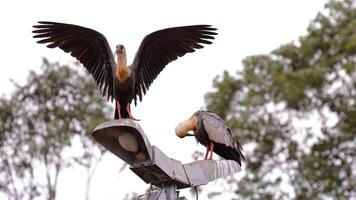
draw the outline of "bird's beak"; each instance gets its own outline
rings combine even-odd
[[[187,132],[186,136],[194,136],[194,134],[188,133]]]
[[[179,138],[183,138],[187,135],[184,134],[176,134]]]
[[[187,132],[183,134],[176,134],[178,137],[183,138],[187,136],[193,136],[195,135]]]

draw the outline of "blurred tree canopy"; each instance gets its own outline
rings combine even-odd
[[[86,199],[89,199],[89,186],[91,177],[104,152],[98,145],[93,145],[93,141],[86,133],[94,128],[97,124],[108,119],[111,112],[105,101],[101,96],[90,76],[81,74],[70,66],[62,66],[57,63],[50,63],[44,59],[42,67],[42,72],[38,73],[31,71],[28,76],[27,83],[22,86],[15,84],[16,88],[10,98],[0,97],[0,193],[4,193],[10,199],[34,199],[39,196],[43,199],[55,199],[58,179],[60,172],[64,169],[74,165],[82,166],[88,171]]]
[[[330,1],[322,12],[320,12],[307,29],[307,34],[296,41],[281,46],[268,55],[257,55],[248,57],[243,60],[243,69],[238,71],[236,75],[232,75],[227,72],[215,79],[213,83],[213,90],[206,94],[206,102],[209,109],[216,112],[226,119],[237,137],[244,144],[247,160],[243,178],[236,181],[238,186],[236,191],[237,199],[356,199],[356,72],[355,68],[356,60],[356,13],[355,2],[348,0],[342,1]]]

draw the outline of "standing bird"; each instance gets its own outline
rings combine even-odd
[[[238,141],[232,137],[230,128],[226,124],[223,119],[216,114],[210,111],[197,111],[189,119],[182,122],[178,124],[175,130],[176,135],[182,138],[186,136],[194,136],[187,133],[192,130],[197,141],[203,145],[207,147],[206,153],[204,159],[206,160],[210,151],[210,155],[209,159],[212,159],[213,151],[222,157],[228,160],[235,160],[241,167],[241,159],[246,160],[242,152],[242,148]]]
[[[134,59],[131,65],[127,65],[126,53],[124,45],[117,45],[115,53],[117,57],[117,63],[115,63],[114,56],[104,35],[94,30],[76,25],[53,22],[45,22],[43,21],[33,27],[34,38],[42,38],[36,43],[49,43],[46,47],[53,48],[58,47],[78,60],[92,75],[103,94],[107,96],[108,100],[116,100],[115,113],[115,119],[124,118],[134,119],[131,114],[130,105],[133,99],[136,106],[138,98],[142,102],[142,96],[145,95],[150,86],[153,81],[166,65],[189,52],[193,52],[197,49],[203,48],[202,44],[211,44],[217,29],[213,28],[209,25],[199,25],[176,27],[159,30],[148,35],[143,39],[137,51]]]

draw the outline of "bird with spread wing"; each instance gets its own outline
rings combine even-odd
[[[159,30],[149,34],[143,39],[138,49],[131,65],[127,65],[126,52],[124,45],[117,45],[115,53],[117,57],[117,63],[115,62],[114,55],[104,35],[92,29],[76,25],[62,23],[42,21],[33,26],[34,38],[41,38],[37,43],[48,43],[47,47],[52,48],[58,47],[78,60],[92,75],[103,94],[111,101],[115,100],[115,119],[124,118],[134,119],[131,113],[130,105],[133,100],[137,104],[138,100],[142,101],[142,96],[145,95],[151,84],[167,64],[176,59],[183,56],[187,53],[193,52],[197,49],[203,48],[203,44],[211,44],[217,29],[214,28],[209,25],[197,25],[176,27]]]
[[[242,152],[242,148],[238,141],[233,138],[230,128],[228,127],[223,119],[216,114],[210,111],[205,111],[201,110],[196,112],[188,119],[178,124],[175,130],[176,135],[182,138],[186,136],[195,136],[196,140],[207,148],[205,156],[205,161],[208,157],[209,152],[210,154],[209,159],[212,159],[213,151],[225,159],[230,160],[235,160],[241,167],[241,160],[246,160]],[[189,134],[188,131],[193,131],[195,134]]]

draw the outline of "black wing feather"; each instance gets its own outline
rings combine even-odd
[[[48,43],[47,47],[52,48],[58,47],[78,60],[92,75],[104,96],[107,95],[108,99],[113,100],[113,82],[114,80],[113,73],[116,67],[113,55],[105,36],[94,30],[76,25],[53,22],[48,22],[40,21],[38,25],[34,25],[33,28],[34,38],[42,38],[36,43]]]
[[[146,36],[141,43],[134,60],[131,66],[136,78],[134,89],[134,100],[136,105],[138,97],[141,102],[142,97],[142,93],[146,93],[151,84],[167,64],[186,54],[186,53],[193,52],[197,49],[203,48],[202,44],[211,44],[211,40],[215,38],[212,36],[218,34],[214,31],[218,30],[208,25],[196,25],[192,26],[184,26],[165,29],[154,32]]]
[[[223,119],[215,113],[210,111],[198,111],[194,114],[203,122],[204,130],[208,126],[213,127],[217,131],[213,133],[208,131],[209,139],[219,146],[216,150],[214,147],[214,151],[221,156],[226,159],[231,159],[235,160],[241,164],[241,159],[246,160],[242,152],[242,147],[240,144],[232,135],[231,129],[227,125]]]

